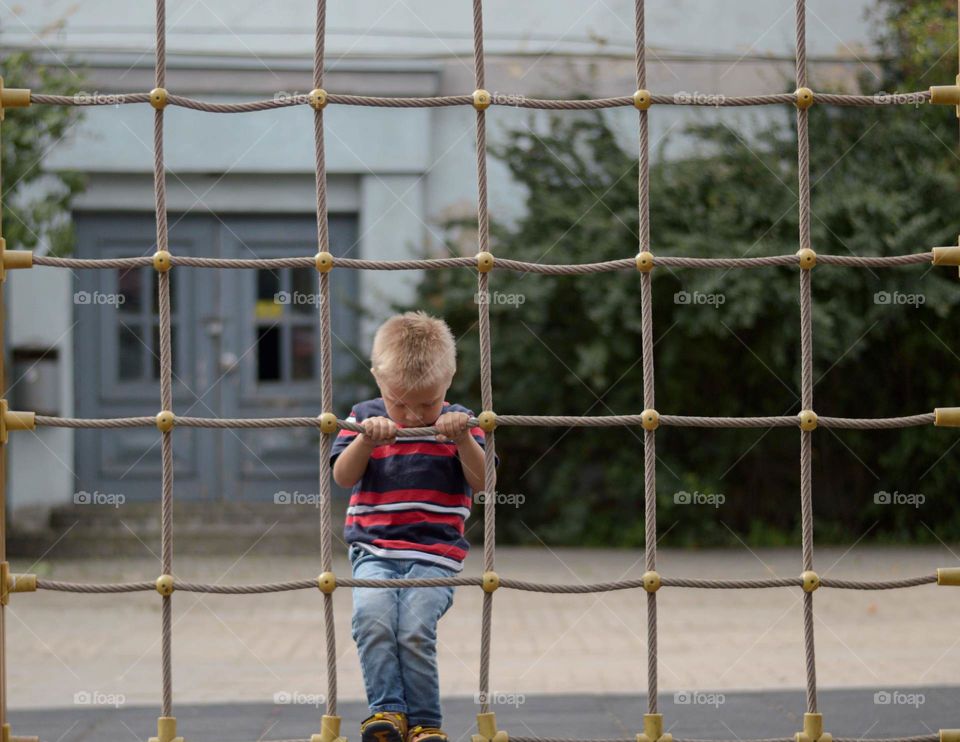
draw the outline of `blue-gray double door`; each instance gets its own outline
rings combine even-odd
[[[317,416],[321,411],[317,272],[313,269],[216,269],[176,267],[171,270],[171,297],[174,412],[180,416],[223,418]],[[157,309],[157,275],[151,266],[126,270],[75,270],[74,385],[77,417],[118,417],[152,415],[160,410],[159,315]],[[272,500],[280,492],[314,495],[318,486],[318,434],[315,428],[218,429],[178,427],[173,436],[175,498],[202,500]],[[316,253],[316,226],[313,217],[224,217],[169,214],[171,253],[182,255],[230,258],[261,258],[312,254]],[[77,490],[125,495],[129,501],[159,499],[161,478],[160,435],[155,427],[105,430],[77,429],[76,440]],[[155,223],[152,215],[76,214],[77,257],[94,258],[151,255],[155,249]],[[355,368],[357,321],[355,310],[356,271],[331,272],[334,384]],[[357,240],[355,216],[330,216],[331,253],[346,254]]]

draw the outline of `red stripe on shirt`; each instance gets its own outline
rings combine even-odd
[[[406,549],[425,552],[442,556],[461,561],[465,560],[466,552],[462,549],[450,545],[438,544],[432,545],[409,542],[404,540],[374,539],[373,544],[380,547],[390,549]]]
[[[430,502],[449,507],[470,507],[471,501],[469,497],[462,493],[448,493],[436,490],[420,489],[396,489],[383,493],[368,491],[360,491],[350,496],[349,505],[373,505],[385,503],[413,501]]]
[[[371,453],[371,458],[381,459],[394,455],[424,454],[443,457],[456,457],[456,444],[437,442],[417,442],[415,443],[397,443],[375,447]]]
[[[417,511],[415,512],[397,512],[375,513],[360,515],[347,515],[345,526],[356,524],[365,528],[373,526],[399,525],[424,522],[454,526],[461,535],[464,530],[464,517],[457,515],[446,515],[425,511]]]

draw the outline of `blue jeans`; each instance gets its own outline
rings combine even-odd
[[[353,588],[352,637],[357,644],[370,712],[405,712],[411,728],[416,725],[440,727],[442,721],[436,653],[437,622],[453,604],[455,586],[401,588]],[[379,579],[422,578],[453,576],[457,573],[445,567],[417,560],[380,558],[351,543],[348,552],[354,578]]]

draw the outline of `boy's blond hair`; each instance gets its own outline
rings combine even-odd
[[[422,311],[412,311],[392,316],[381,325],[375,334],[371,356],[371,370],[378,382],[384,382],[392,386],[416,391],[444,383],[450,384],[456,369],[456,350],[454,337],[448,325],[441,319],[433,317]]]

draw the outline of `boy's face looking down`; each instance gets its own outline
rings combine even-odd
[[[440,415],[446,394],[451,383],[438,383],[431,387],[414,390],[398,385],[394,386],[377,379],[387,414],[394,422],[405,427],[426,427],[432,425]]]

